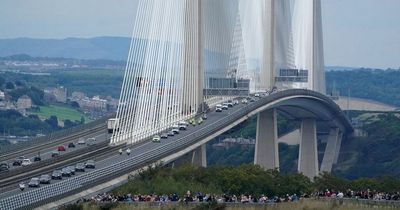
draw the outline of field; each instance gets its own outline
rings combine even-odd
[[[198,205],[190,204],[164,204],[162,205],[153,203],[153,204],[146,203],[123,204],[86,204],[79,206],[72,205],[61,209],[73,209],[96,210],[104,209],[121,210],[135,209],[142,210],[167,210],[171,209],[180,210],[188,209],[199,210],[205,209],[232,210],[240,210],[244,209],[249,210],[366,210],[395,209],[400,209],[400,205],[394,206],[374,205],[370,205],[360,204],[352,202],[345,202],[341,204],[337,201],[306,200],[301,201],[293,203],[267,204],[268,205],[254,204],[230,204],[226,205],[222,204],[209,205],[205,204]]]
[[[68,119],[72,121],[80,121],[82,116],[86,117],[85,116],[77,110],[74,109],[69,107],[54,105],[50,105],[46,106],[40,106],[40,111],[37,112],[33,111],[28,113],[39,115],[38,116],[42,119],[47,119],[52,115],[56,116],[59,121],[62,121]],[[85,117],[85,122],[87,122],[87,120]]]

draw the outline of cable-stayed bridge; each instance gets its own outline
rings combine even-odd
[[[73,195],[120,177],[144,166],[160,161],[173,164],[178,163],[180,158],[188,155],[191,162],[206,166],[205,143],[251,117],[256,115],[258,119],[254,163],[268,169],[279,168],[277,121],[277,113],[291,120],[300,122],[300,147],[298,171],[311,178],[318,175],[320,171],[330,171],[337,160],[342,139],[352,131],[351,124],[337,105],[328,97],[324,95],[325,88],[320,0],[259,0],[251,1],[229,0],[140,0],[133,30],[132,41],[127,61],[119,104],[111,137],[102,136],[103,141],[95,147],[89,147],[83,155],[77,150],[74,156],[43,164],[30,170],[10,171],[13,176],[3,176],[0,182],[4,188],[0,195],[0,209],[32,208]],[[32,177],[56,169],[61,163],[70,164],[89,159],[98,158],[96,169],[34,189],[21,192],[7,184]],[[183,121],[197,120],[205,113],[208,117],[202,124],[191,126],[157,143],[151,141],[153,136],[168,132]],[[321,166],[318,161],[317,138],[327,138],[327,144]],[[133,150],[130,156],[116,154],[117,148],[129,147]],[[92,148],[92,156],[85,154]],[[80,131],[76,135],[89,135]],[[91,128],[85,128],[90,135]],[[237,100],[239,104],[231,104]]]

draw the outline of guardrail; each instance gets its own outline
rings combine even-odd
[[[310,198],[319,201],[334,202],[340,204],[344,203],[346,204],[350,204],[355,206],[366,207],[376,206],[390,208],[399,208],[400,206],[400,201],[398,200],[378,200],[370,199],[350,198],[328,198],[322,197],[324,198],[318,197],[320,198]]]
[[[282,91],[263,98],[244,107],[232,112],[229,116],[224,117],[216,121],[205,127],[187,135],[175,141],[148,151],[139,155],[133,156],[129,158],[100,169],[97,169],[81,175],[33,190],[24,192],[10,197],[5,198],[0,200],[0,209],[20,209],[24,208],[31,209],[53,201],[91,187],[124,174],[128,173],[133,170],[154,162],[189,146],[222,129],[228,125],[245,116],[250,113],[250,112],[282,97]],[[297,92],[292,92],[292,94],[309,92],[313,95],[313,92],[304,90],[300,90]]]
[[[78,157],[80,161],[84,161],[81,159],[87,159],[100,152],[108,148],[108,142],[102,142],[97,144],[88,146],[60,156],[42,161],[28,166],[21,167],[11,171],[4,173],[0,175],[0,192],[3,192],[5,190],[3,188],[19,182],[24,180],[28,176],[33,177],[42,173],[48,172],[56,168],[60,167],[77,162]]]
[[[105,126],[105,124],[107,119],[111,117],[112,116],[106,116],[86,124],[77,126],[67,129],[55,132],[45,136],[32,139],[32,140],[15,144],[0,147],[0,155],[1,153],[0,159],[2,159],[7,156],[11,153],[15,153],[21,150],[32,147],[37,147],[60,138],[62,138],[70,136],[71,134],[75,134],[91,128],[95,127],[104,123]]]

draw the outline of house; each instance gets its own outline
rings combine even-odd
[[[32,101],[30,97],[26,95],[24,95],[19,98],[18,97],[17,104],[17,109],[19,110],[23,110],[28,109],[32,107]]]

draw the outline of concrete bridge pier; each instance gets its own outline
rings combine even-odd
[[[207,167],[206,149],[206,144],[204,144],[196,148],[192,153],[192,162],[191,160],[192,165],[196,166]]]
[[[339,138],[339,133],[340,133],[338,128],[331,128],[329,133],[327,143],[324,154],[323,159],[321,165],[320,171],[322,172],[326,172],[330,173],[332,169],[337,151],[337,149]]]
[[[203,144],[192,151],[178,158],[169,164],[172,168],[177,167],[179,167],[183,165],[190,164],[195,165],[193,166],[207,167],[206,150],[206,144]]]
[[[259,165],[265,169],[279,169],[279,159],[278,148],[277,125],[277,114],[275,109],[270,109],[259,113],[257,119],[256,143],[255,148],[255,152],[254,163]]]
[[[301,127],[300,132],[301,136],[300,143],[298,165],[298,171],[311,179],[312,179],[319,174],[318,165],[317,142],[316,123],[316,119],[303,119],[301,123]]]
[[[338,137],[338,140],[336,142],[335,154],[334,157],[333,164],[337,164],[340,151],[342,141],[343,137],[343,135],[341,132]]]

